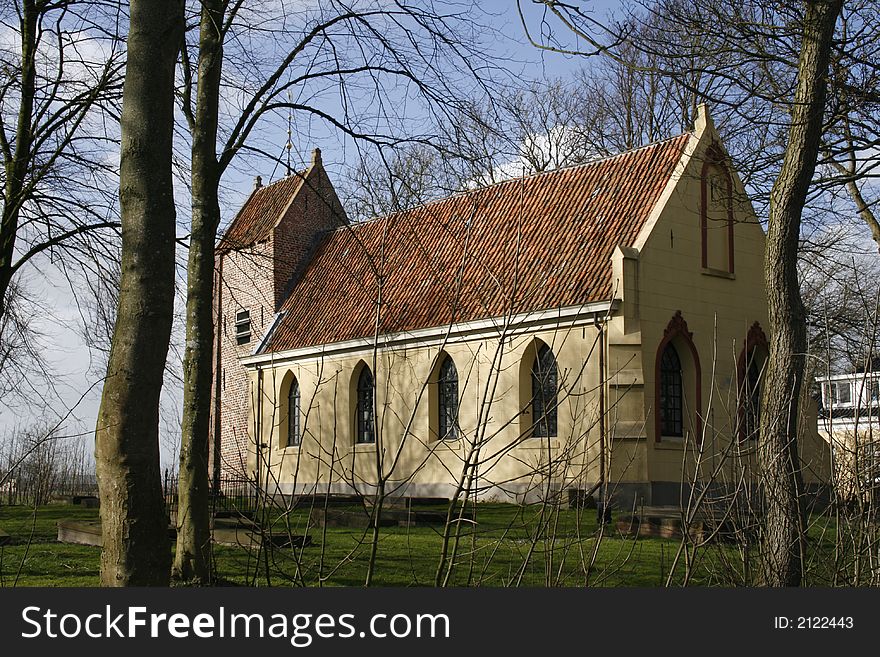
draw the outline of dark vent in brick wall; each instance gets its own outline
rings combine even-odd
[[[239,310],[236,314],[236,339],[238,345],[247,344],[251,338],[251,325],[250,312],[247,310]]]

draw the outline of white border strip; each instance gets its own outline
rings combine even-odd
[[[514,337],[545,326],[554,327],[592,323],[597,316],[609,314],[619,307],[620,299],[584,304],[584,305],[517,314],[509,318],[497,317],[474,321],[378,336],[378,341],[372,337],[355,339],[341,342],[248,356],[240,359],[241,364],[247,367],[256,367],[267,364],[275,365],[310,357],[322,357],[350,352],[371,350],[376,346],[381,349],[402,346],[427,346],[498,337],[507,325],[506,337]]]
[[[286,312],[277,312],[274,317],[273,320],[251,355],[253,356],[258,355],[267,347],[272,335],[277,327],[280,323],[281,319],[285,316]]]

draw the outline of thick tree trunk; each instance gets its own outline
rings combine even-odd
[[[806,3],[796,92],[791,114],[791,124],[782,168],[771,192],[769,224],[766,247],[766,272],[771,340],[762,404],[760,445],[766,512],[762,544],[765,584],[772,586],[798,586],[803,576],[804,516],[801,504],[803,487],[798,450],[798,415],[807,346],[804,310],[800,295],[797,267],[797,254],[802,213],[816,164],[823,122],[830,52],[836,21],[841,10],[842,0],[821,0]]]
[[[4,162],[6,181],[2,214],[0,218],[0,317],[5,311],[6,295],[13,277],[13,259],[25,178],[31,154],[32,138],[32,119],[34,103],[36,79],[35,57],[38,26],[40,15],[35,0],[23,0],[21,12],[21,87],[14,148]]]
[[[169,582],[170,548],[160,479],[158,434],[159,400],[172,323],[174,292],[175,218],[172,178],[172,137],[174,121],[174,70],[183,33],[183,6],[181,0],[131,0],[128,40],[128,61],[123,92],[122,131],[120,166],[120,203],[122,222],[122,252],[120,288],[116,321],[96,432],[96,464],[100,495],[103,542],[100,583],[105,586],[165,585]]]
[[[216,156],[220,77],[223,57],[222,46],[223,2],[219,0],[202,0],[196,109],[193,125],[192,166],[192,220],[188,268],[186,342],[184,358],[184,400],[180,457],[177,544],[173,573],[175,579],[207,583],[211,582],[211,540],[209,510],[209,476],[208,471],[214,337],[213,303],[215,258],[214,247],[220,212],[218,199],[219,169]]]

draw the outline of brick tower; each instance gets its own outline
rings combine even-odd
[[[254,427],[249,426],[250,397],[254,394],[246,371],[240,363],[240,359],[260,352],[264,339],[272,328],[290,286],[305,269],[315,251],[328,233],[345,222],[344,210],[323,167],[320,150],[315,148],[310,166],[305,171],[295,172],[272,184],[263,187],[260,176],[256,178],[254,189],[218,243],[215,279],[215,317],[214,378],[212,406],[211,471],[215,482],[224,477],[245,477],[249,475],[247,454],[253,445]]]

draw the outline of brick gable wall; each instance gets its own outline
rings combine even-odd
[[[344,211],[328,177],[322,166],[312,166],[307,173],[301,188],[287,209],[283,220],[278,223],[273,232],[274,255],[275,259],[274,294],[275,307],[280,308],[288,296],[291,287],[311,258],[327,232],[341,225],[344,217]]]

